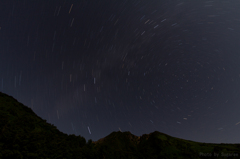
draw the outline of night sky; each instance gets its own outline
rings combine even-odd
[[[55,126],[64,133],[79,135],[95,141],[106,136],[114,131],[128,131],[139,136],[143,134],[159,131],[178,138],[202,142],[215,143],[240,143],[240,9],[240,0],[214,0],[210,1],[202,0],[143,0],[3,0],[0,4],[0,91],[12,96],[25,105],[29,107],[39,116]]]

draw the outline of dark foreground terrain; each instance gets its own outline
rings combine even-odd
[[[53,125],[50,124],[36,115],[31,109],[25,106],[12,97],[2,93],[0,93],[0,158],[7,159],[19,159],[17,158],[30,159],[46,158],[53,159],[57,158],[61,159],[65,158],[70,159],[91,158],[98,159],[96,158],[116,159],[120,158],[125,159],[129,158],[142,159],[147,158],[151,159],[158,158],[168,159],[175,158],[189,159],[208,158],[240,158],[240,144],[215,144],[194,142],[173,137],[156,131],[152,133],[143,135],[140,137],[134,135],[129,132],[113,132],[104,138],[94,142],[91,140],[86,141],[82,136],[68,135],[61,132]]]

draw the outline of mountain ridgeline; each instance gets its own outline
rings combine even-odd
[[[97,159],[129,159],[127,158],[136,159],[155,159],[164,158],[169,159],[173,158],[175,159],[180,158],[184,159],[213,158],[240,158],[240,144],[215,144],[195,142],[176,138],[156,131],[149,134],[145,134],[140,137],[134,135],[129,132],[113,132],[107,136],[95,142],[91,140],[86,141],[86,140],[83,136],[68,135],[61,132],[53,125],[48,123],[39,117],[29,108],[20,103],[12,97],[0,92],[0,159],[38,159],[42,158],[47,159],[63,158],[70,159],[79,159],[84,158],[88,159],[92,158]]]

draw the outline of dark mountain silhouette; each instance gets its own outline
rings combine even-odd
[[[174,158],[192,159],[203,158],[240,158],[240,144],[215,144],[195,142],[176,138],[156,131],[149,134],[145,134],[140,137],[134,135],[129,132],[113,132],[104,138],[94,142],[91,140],[86,141],[82,136],[68,135],[61,132],[53,125],[48,123],[39,117],[29,108],[20,103],[12,97],[0,92],[0,158],[7,159],[16,159],[20,158],[27,159],[35,159],[46,158],[53,159],[57,158],[62,159],[64,158],[69,159],[91,158],[98,159],[96,158],[116,159],[120,158],[124,159],[131,158],[139,159],[150,158],[152,159],[163,158],[169,159]]]

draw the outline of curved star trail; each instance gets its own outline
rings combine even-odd
[[[99,0],[90,2],[83,0],[77,2],[69,0],[55,1],[20,1],[12,0],[10,1],[0,2],[0,12],[2,16],[0,24],[0,91],[9,94],[22,103],[32,108],[34,112],[42,118],[55,125],[61,131],[68,134],[76,134],[95,141],[109,134],[113,131],[129,131],[136,135],[158,131],[177,137],[194,141],[220,143],[240,143],[239,131],[240,75],[240,55],[238,51],[240,46],[240,2],[223,0],[217,1],[185,1],[138,1],[134,0],[122,1]]]

